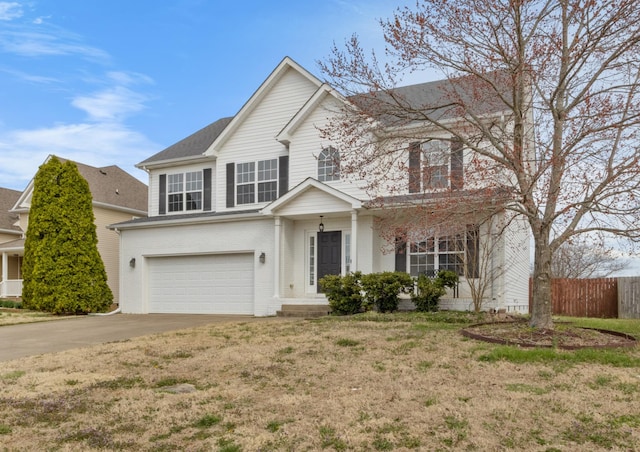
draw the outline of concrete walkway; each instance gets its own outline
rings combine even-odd
[[[73,318],[26,324],[10,325],[0,327],[0,362],[23,357],[55,352],[109,342],[119,341],[139,336],[194,327],[214,323],[234,321],[255,321],[260,319],[254,317],[244,316],[157,314],[133,315],[129,314],[118,314],[109,316],[82,316]]]

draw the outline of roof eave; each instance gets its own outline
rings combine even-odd
[[[181,165],[185,163],[197,163],[204,162],[217,159],[215,156],[209,156],[202,154],[199,155],[154,161],[148,162],[141,162],[135,165],[136,168],[146,171],[152,169],[157,169],[174,166]]]

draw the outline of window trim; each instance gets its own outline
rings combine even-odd
[[[234,198],[236,206],[242,205],[259,204],[271,202],[277,199],[279,195],[280,183],[280,160],[277,156],[273,158],[241,162],[236,162],[234,166]],[[262,188],[275,183],[275,188],[261,191]],[[267,162],[272,163],[273,167],[260,169],[261,165],[267,165]],[[247,193],[240,193],[238,189],[242,187],[247,188]],[[269,193],[268,199],[264,199],[260,200],[265,193]],[[268,174],[269,178],[264,177]],[[243,199],[239,198],[243,195]],[[246,168],[251,170],[244,170]]]
[[[415,277],[424,272],[429,276],[435,276],[439,270],[452,269],[445,264],[444,268],[441,268],[441,256],[453,256],[458,255],[462,259],[456,264],[460,267],[456,273],[461,277],[477,278],[479,253],[478,252],[479,246],[478,241],[481,239],[476,226],[472,225],[468,225],[464,233],[457,234],[427,237],[423,240],[418,242],[414,241],[408,242],[406,248],[406,272]],[[414,274],[413,269],[416,265],[412,263],[412,256],[426,256],[425,263],[426,268]],[[463,249],[459,251],[454,248],[448,250],[443,248],[443,244],[448,243],[451,239],[459,241],[462,245]],[[426,243],[422,252],[414,251],[415,247],[422,243]],[[431,262],[429,262],[429,256],[431,256]],[[431,245],[428,241],[432,241]]]
[[[318,156],[317,163],[317,172],[318,180],[322,182],[328,182],[340,180],[340,154],[339,150],[332,146],[328,146],[323,148]]]
[[[433,190],[446,189],[451,186],[451,149],[450,145],[446,140],[434,139],[420,144],[421,174],[421,180],[424,190]]]
[[[194,171],[188,171],[166,174],[166,185],[165,192],[162,196],[166,206],[166,210],[167,214],[174,214],[184,212],[200,212],[204,210],[204,194],[205,190],[204,183],[204,170],[196,170]],[[195,183],[198,188],[187,190],[189,184]],[[189,175],[197,175],[195,181],[189,180]],[[189,198],[194,194],[199,194],[195,200]],[[197,207],[189,208],[195,202]],[[179,178],[179,182],[174,180],[175,178]],[[179,205],[179,209],[175,207]]]

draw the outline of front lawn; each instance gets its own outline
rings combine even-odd
[[[131,450],[142,451],[197,450],[239,451],[356,450],[640,450],[640,348],[585,353],[549,350],[540,354],[466,339],[457,330],[475,320],[472,316],[447,313],[384,315],[370,313],[346,318],[330,317],[314,320],[267,319],[249,322],[234,321],[2,363],[0,370],[0,443],[9,450]],[[613,320],[611,324],[637,335],[640,321],[621,322]]]

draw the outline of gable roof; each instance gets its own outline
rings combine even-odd
[[[141,215],[146,215],[148,204],[148,186],[117,166],[113,165],[99,168],[75,162],[79,172],[89,185],[94,204],[134,212]],[[29,208],[23,204],[30,199],[33,191],[33,178],[15,204],[12,210],[20,211]],[[69,160],[57,157],[62,162]]]
[[[276,84],[290,68],[303,76],[318,88],[322,85],[322,82],[312,74],[289,57],[285,57],[256,91],[233,118],[228,127],[227,126],[211,145],[205,154],[215,156],[228,137],[230,137],[237,128],[254,109],[267,95]]]
[[[0,232],[21,234],[21,230],[15,224],[18,219],[17,215],[9,212],[20,196],[21,192],[15,190],[4,188],[0,188]]]
[[[206,158],[206,155],[215,153],[215,146],[219,146],[225,140],[264,97],[281,77],[290,69],[295,70],[320,88],[322,82],[305,69],[290,58],[286,56],[243,106],[235,116],[222,118],[208,125],[189,136],[137,164],[136,167],[143,168],[150,166],[159,166],[178,161]]]
[[[350,210],[357,210],[364,207],[364,203],[360,200],[337,189],[313,178],[308,177],[281,197],[272,202],[262,209],[261,212],[266,215],[275,215],[277,211],[301,196],[305,193],[315,189],[329,197],[333,198],[342,202],[349,207]]]

